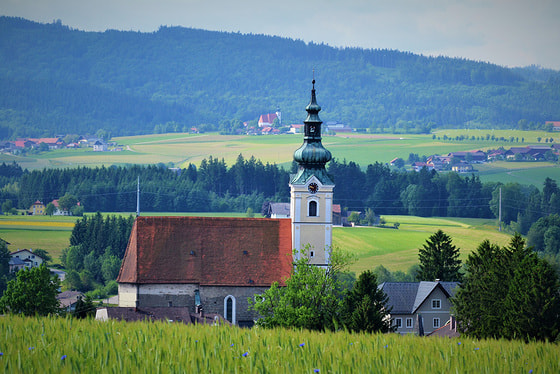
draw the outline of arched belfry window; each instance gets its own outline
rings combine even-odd
[[[230,295],[229,295],[225,297],[224,302],[224,318],[234,325],[236,324],[236,301],[234,296]]]
[[[308,205],[308,216],[318,216],[318,205],[316,201],[310,201]]]

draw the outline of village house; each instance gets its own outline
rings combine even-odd
[[[28,211],[30,215],[44,215],[45,213],[45,205],[41,202],[38,200],[37,199],[31,206]]]
[[[552,131],[560,131],[560,121],[546,121],[547,126],[549,124],[553,125],[552,126]]]
[[[451,304],[450,299],[453,295],[458,283],[456,282],[439,282],[441,281],[429,282],[424,281],[420,282],[385,282],[378,286],[388,295],[388,306],[391,310],[390,318],[392,319],[395,332],[402,334],[407,334],[428,335],[443,326],[450,320],[451,314]]]
[[[274,219],[199,217],[137,217],[134,223],[118,277],[119,309],[106,308],[105,312],[99,311],[98,318],[148,318],[151,308],[169,308],[168,315],[183,313],[182,320],[187,321],[186,315],[203,317],[208,314],[221,315],[230,323],[250,327],[258,316],[249,307],[248,299],[264,292],[276,281],[283,286],[292,269],[293,249],[313,248],[307,253],[311,264],[321,266],[329,265],[332,240],[333,183],[328,176],[324,165],[333,157],[321,144],[321,121],[318,115],[321,107],[316,103],[314,80],[310,103],[306,108],[308,115],[305,121],[303,144],[294,152],[294,159],[299,165],[298,172],[290,177],[290,218]],[[301,252],[295,252],[298,259]]]
[[[422,169],[425,168],[429,171],[434,169],[434,168],[433,164],[430,164],[426,162],[415,162],[411,164],[413,170],[417,172],[418,172]]]
[[[487,161],[487,156],[485,152],[480,150],[474,151],[464,151],[452,152],[447,155],[453,160],[460,161],[464,161],[470,163],[482,163]]]
[[[353,129],[349,126],[342,123],[334,122],[327,122],[325,131],[328,133],[351,133]]]
[[[77,304],[78,300],[84,296],[82,292],[76,291],[65,291],[58,294],[56,298],[59,302],[60,308],[69,313],[74,312]]]
[[[59,204],[59,201],[60,200],[56,199],[51,202],[54,205],[55,209],[53,212],[53,215],[62,216],[67,216],[71,215],[71,211],[70,213],[67,209],[62,209]]]
[[[96,152],[103,152],[108,150],[108,148],[107,143],[101,140],[97,140],[97,141],[93,143],[93,151]]]
[[[44,258],[34,253],[33,253],[32,249],[24,249],[14,252],[10,252],[9,270],[10,272],[14,271],[18,271],[24,268],[28,268],[39,267],[45,262]]]
[[[289,126],[291,127],[290,128],[288,132],[294,134],[298,134],[302,132],[303,131],[304,125],[302,124],[293,124]]]
[[[551,146],[527,146],[525,147],[512,147],[504,153],[505,157],[509,160],[539,161],[545,160],[545,155],[549,152],[553,152],[556,150]]]
[[[467,162],[461,161],[460,162],[453,165],[452,167],[452,171],[459,173],[464,173],[473,172],[474,170],[473,166]]]
[[[34,142],[37,146],[43,143],[47,145],[50,151],[51,150],[58,149],[64,147],[64,143],[61,138],[56,137],[54,138],[30,138],[27,140]]]

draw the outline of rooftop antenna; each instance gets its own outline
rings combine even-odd
[[[136,215],[137,217],[140,216],[140,188],[139,177],[138,175],[137,182],[137,200]]]

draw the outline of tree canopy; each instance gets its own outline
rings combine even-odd
[[[27,316],[31,316],[36,314],[41,315],[54,314],[59,312],[59,301],[55,298],[58,294],[59,284],[58,276],[51,274],[49,269],[44,264],[39,267],[28,268],[18,271],[15,279],[9,281],[6,290],[0,300],[0,310],[17,314],[21,313]]]
[[[307,248],[299,252],[299,259],[295,260],[292,274],[285,282],[285,287],[281,287],[278,282],[273,283],[271,287],[262,294],[256,296],[251,308],[261,316],[257,321],[257,326],[268,327],[282,327],[303,328],[311,330],[320,330],[335,329],[340,321],[340,313],[342,305],[343,285],[339,277],[348,264],[348,255],[336,249],[332,251],[330,259],[331,263],[326,267],[321,267],[310,264]]]
[[[291,277],[286,280],[286,287],[280,287],[278,283],[274,283],[266,292],[256,297],[251,308],[259,313],[260,317],[257,321],[257,325],[265,327],[278,327],[303,328],[313,330],[334,330],[342,328],[357,332],[388,332],[391,328],[391,322],[387,315],[390,311],[387,307],[388,298],[382,290],[378,289],[375,275],[370,271],[363,272],[353,286],[348,281],[351,277],[344,271],[350,259],[349,255],[337,249],[333,250],[331,254],[331,264],[326,267],[311,265],[307,253],[307,249],[303,249],[295,263]]]
[[[493,338],[553,340],[558,339],[560,328],[560,287],[558,275],[549,263],[537,255],[532,249],[525,246],[525,240],[517,233],[512,238],[508,246],[501,247],[486,240],[482,242],[476,250],[469,255],[466,264],[467,271],[452,301],[459,326],[465,334],[478,338]]]

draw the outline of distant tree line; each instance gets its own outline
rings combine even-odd
[[[140,206],[142,211],[167,212],[246,212],[248,208],[258,213],[266,201],[289,201],[289,175],[298,168],[294,162],[289,171],[274,164],[264,164],[253,157],[246,159],[240,154],[235,163],[228,167],[223,159],[209,158],[202,161],[199,167],[191,163],[184,169],[172,170],[163,165],[142,166],[136,165],[93,168],[81,167],[74,169],[52,169],[25,171],[16,164],[0,164],[0,197],[2,204],[9,200],[19,209],[28,209],[37,199],[46,202],[70,194],[76,197],[87,211],[130,212],[136,210],[137,181],[140,176]],[[546,178],[541,192],[536,186],[513,183],[490,182],[482,183],[477,175],[463,176],[453,172],[441,173],[424,168],[418,172],[406,172],[377,162],[362,169],[357,163],[334,160],[329,163],[327,170],[336,183],[334,201],[348,211],[372,211],[376,214],[484,218],[497,218],[501,199],[502,223],[513,230],[527,235],[533,223],[552,214],[560,214],[560,189],[554,180]]]
[[[242,122],[256,120],[260,114],[271,112],[280,106],[284,123],[301,123],[306,113],[302,110],[308,99],[311,72],[315,66],[320,104],[325,108],[324,120],[342,122],[358,128],[384,132],[427,133],[435,127],[482,127],[532,129],[541,127],[548,121],[560,118],[560,72],[536,68],[511,69],[493,64],[446,57],[429,57],[387,49],[333,48],[327,45],[269,36],[207,31],[177,27],[163,27],[152,33],[125,31],[88,32],[71,29],[59,23],[41,24],[18,18],[0,17],[0,55],[3,62],[0,73],[0,138],[52,136],[58,133],[96,133],[100,128],[115,135],[188,130],[193,127],[230,133],[240,128]]]

